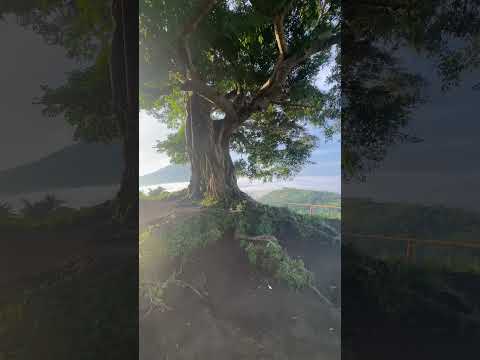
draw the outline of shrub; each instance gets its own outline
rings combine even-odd
[[[225,212],[219,209],[208,209],[187,218],[182,218],[181,223],[176,221],[151,228],[149,236],[147,233],[142,236],[158,239],[164,243],[168,255],[172,257],[188,257],[195,249],[203,247],[222,238],[227,230],[232,226],[231,217],[225,216]]]

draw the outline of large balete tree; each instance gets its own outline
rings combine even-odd
[[[48,44],[63,46],[68,56],[80,63],[79,68],[69,73],[66,82],[61,86],[53,88],[47,84],[42,85],[43,93],[36,102],[43,107],[43,114],[52,117],[63,115],[75,130],[74,139],[90,142],[106,142],[121,141],[124,149],[124,169],[120,189],[115,202],[116,216],[124,220],[137,218],[138,174],[137,168],[138,126],[138,6],[131,1],[113,0],[84,1],[80,0],[67,1],[60,0],[29,0],[25,1],[7,1],[0,10],[0,15],[14,15],[21,26],[28,27],[43,37]]]
[[[332,54],[339,43],[340,16],[339,2],[311,0],[285,1],[208,1],[188,0],[142,1],[140,7],[141,107],[167,124],[174,132],[164,141],[158,142],[158,149],[167,153],[173,162],[190,162],[192,173],[188,192],[192,198],[221,200],[227,204],[236,199],[244,197],[237,184],[238,173],[253,178],[270,179],[274,177],[287,178],[298,172],[308,160],[317,140],[309,131],[309,126],[321,126],[328,135],[337,128],[334,122],[338,119],[338,87],[333,86],[331,92],[323,93],[315,83],[320,69],[332,61]],[[230,153],[231,149],[241,155],[234,163]]]

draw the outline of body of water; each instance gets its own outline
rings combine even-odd
[[[41,200],[45,195],[50,194],[61,200],[65,201],[65,205],[70,207],[77,208],[96,205],[114,198],[119,189],[119,185],[113,185],[111,186],[95,186],[72,188],[53,189],[45,191],[17,194],[0,194],[0,201],[9,202],[16,210],[23,206],[23,199],[33,202]],[[241,189],[253,197],[259,197],[264,195],[271,191],[287,187],[310,190],[323,191],[330,191],[340,193],[341,181],[339,176],[299,176],[290,181],[275,181],[271,182],[253,181],[246,178],[240,178],[238,182]],[[160,186],[171,192],[180,190],[188,187],[188,182],[159,184],[141,187],[140,190],[147,192]]]

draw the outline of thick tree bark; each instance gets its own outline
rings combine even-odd
[[[112,0],[112,15],[114,22],[114,31],[112,41],[112,49],[110,65],[111,69],[112,100],[115,114],[117,117],[123,142],[124,168],[120,189],[117,195],[116,204],[116,216],[126,222],[133,222],[138,221],[138,122],[138,6],[134,2],[122,0]]]
[[[191,177],[189,189],[190,196],[194,199],[210,199],[223,202],[228,206],[233,201],[246,196],[238,187],[235,172],[234,165],[229,152],[229,147],[231,131],[226,127],[226,121],[222,120],[212,120],[210,116],[211,104],[198,95],[194,93],[189,100],[186,133],[187,149],[191,166]]]
[[[138,192],[139,186],[137,165],[138,163],[138,132],[132,127],[136,126],[136,116],[127,113],[125,121],[126,129],[125,134],[123,137],[123,148],[124,168],[119,191],[117,195],[117,201],[116,216],[124,222],[133,222],[138,221]]]

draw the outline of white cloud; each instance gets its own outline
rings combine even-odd
[[[142,111],[139,116],[140,120],[139,125],[139,174],[144,175],[150,173],[168,165],[169,161],[168,157],[164,154],[157,152],[154,148],[156,141],[165,139],[170,131],[168,130],[166,126],[151,116]]]

